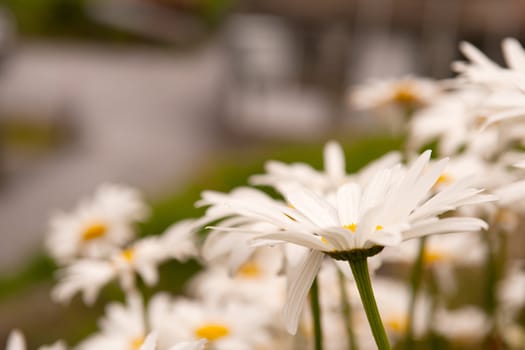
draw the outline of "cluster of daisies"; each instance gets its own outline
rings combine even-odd
[[[520,229],[525,209],[525,52],[515,40],[509,39],[502,44],[508,68],[501,68],[468,43],[460,46],[468,61],[454,63],[453,68],[460,74],[454,79],[439,82],[409,77],[394,81],[371,82],[352,90],[351,100],[357,108],[398,120],[404,127],[405,144],[402,150],[386,154],[355,173],[347,173],[344,151],[337,142],[328,142],[324,149],[324,167],[321,171],[303,163],[266,162],[265,173],[250,177],[250,186],[237,188],[228,193],[205,191],[196,205],[207,209],[204,216],[176,223],[161,234],[137,239],[136,224],[147,219],[149,210],[137,190],[119,185],[105,185],[71,211],[53,215],[46,247],[60,267],[52,297],[56,302],[66,303],[79,294],[87,305],[94,304],[104,286],[116,282],[125,294],[125,301],[108,304],[98,332],[70,348],[80,350],[176,350],[353,349],[428,348],[427,339],[439,339],[454,348],[477,349],[484,344],[495,348],[522,349],[525,345],[525,273],[519,246],[525,242]],[[158,266],[170,260],[184,261],[196,259],[204,268],[185,285],[184,295],[171,295],[168,290],[146,298],[143,288],[157,284],[159,277]],[[24,338],[19,331],[13,331],[8,339],[7,350],[25,350]],[[40,349],[68,349],[62,341]]]

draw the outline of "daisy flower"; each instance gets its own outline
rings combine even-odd
[[[202,339],[198,341],[188,342],[182,342],[172,346],[167,350],[204,350],[207,343],[205,339]],[[156,333],[151,332],[146,338],[143,345],[140,348],[140,350],[157,350],[157,337]]]
[[[202,338],[207,339],[209,343],[208,348],[214,350],[227,350],[262,349],[270,349],[270,340],[268,329],[270,322],[270,315],[264,308],[249,304],[234,302],[230,302],[226,304],[205,304],[185,299],[176,299],[173,303],[171,324],[177,326],[171,328],[171,336],[174,342],[180,341],[197,340]]]
[[[454,310],[439,309],[436,314],[433,324],[434,331],[443,336],[453,343],[456,343],[462,345],[469,345],[480,342],[488,333],[491,327],[491,323],[486,314],[478,308],[472,306],[468,306],[460,309]]]
[[[58,272],[59,282],[52,292],[53,299],[62,302],[67,302],[77,293],[81,291],[85,304],[93,304],[101,288],[117,277],[124,292],[132,292],[135,288],[135,279],[137,273],[148,286],[152,286],[158,282],[158,266],[167,261],[173,259],[180,261],[185,261],[190,257],[196,255],[195,238],[193,227],[193,221],[187,220],[173,225],[163,235],[147,237],[137,241],[126,248],[116,252],[106,259],[82,259],[75,261]]]
[[[486,155],[491,155],[497,147],[498,139],[496,130],[487,130],[480,134],[479,129],[486,119],[486,115],[479,110],[479,106],[487,96],[487,92],[482,89],[470,87],[461,89],[445,94],[426,107],[421,109],[414,114],[409,126],[408,148],[415,151],[437,140],[437,148],[439,155],[446,156],[457,154],[463,146],[475,154]]]
[[[171,330],[175,324],[171,323],[172,317],[172,303],[169,297],[163,294],[157,294],[153,296],[145,310],[142,300],[137,294],[132,295],[128,295],[126,304],[114,303],[109,304],[106,308],[106,316],[99,321],[99,326],[100,330],[83,341],[75,348],[79,350],[98,350],[102,349],[121,350],[134,350],[154,348],[173,350],[170,348],[177,343],[171,335]],[[188,349],[199,349],[196,342],[194,348],[188,346]],[[148,339],[146,338],[149,334],[155,334]],[[187,349],[181,346],[180,349]]]
[[[503,319],[508,320],[514,319],[519,312],[525,305],[525,272],[523,269],[523,262],[514,262],[508,270],[504,279],[500,281],[497,289],[499,305],[501,306],[500,311],[503,315]]]
[[[51,218],[49,232],[46,245],[51,255],[60,263],[66,263],[77,257],[84,257],[97,258],[106,256],[127,243],[134,237],[134,224],[145,219],[148,213],[148,209],[137,190],[119,185],[107,184],[100,187],[92,197],[81,202],[72,212],[66,213],[62,212],[56,214]]]
[[[438,83],[431,79],[406,76],[408,77],[397,79],[371,81],[360,86],[355,87],[352,91],[349,98],[351,104],[358,109],[372,109],[392,106],[403,109],[414,109],[425,105],[434,100],[440,94],[441,89]]]
[[[423,264],[434,271],[441,287],[450,294],[456,291],[455,268],[461,266],[479,266],[485,261],[487,254],[487,247],[479,235],[464,233],[457,233],[444,236],[431,236],[426,240],[423,258]],[[401,262],[405,264],[412,264],[416,259],[420,249],[418,241],[413,240],[404,242],[398,247],[386,248],[382,258],[386,261]]]
[[[24,337],[22,333],[17,330],[13,330],[10,334],[7,340],[6,350],[26,350],[26,345]],[[61,341],[59,341],[54,344],[49,346],[42,346],[37,349],[41,350],[66,350],[66,345]]]
[[[284,303],[285,291],[285,277],[280,274],[282,267],[282,254],[279,250],[266,247],[261,247],[245,262],[233,274],[229,274],[226,267],[216,264],[212,265],[192,279],[189,289],[191,294],[196,296],[202,300],[214,303],[227,302],[231,300],[258,304],[273,311],[281,309]]]
[[[344,152],[340,144],[334,141],[329,141],[324,148],[324,171],[319,171],[315,169],[308,164],[300,163],[287,164],[279,161],[268,161],[265,165],[266,174],[255,175],[250,178],[250,182],[255,185],[264,185],[271,186],[277,189],[282,185],[293,183],[299,184],[321,194],[326,194],[334,191],[341,185],[352,180],[362,180],[367,179],[369,174],[374,172],[379,169],[393,165],[400,161],[401,156],[399,152],[391,152],[376,160],[371,162],[356,174],[348,175],[346,171],[346,164]]]
[[[486,119],[484,126],[501,122],[517,118],[521,118],[525,116],[525,81],[523,74],[525,71],[525,51],[518,41],[514,39],[508,38],[502,41],[502,47],[503,55],[509,68],[502,68],[485,56],[484,54],[469,43],[463,43],[459,46],[461,50],[470,62],[456,62],[453,67],[457,71],[461,74],[459,80],[485,88],[490,93],[487,99],[484,100],[479,108],[485,111]],[[513,132],[510,128],[507,132]]]
[[[431,197],[431,190],[446,167],[446,160],[429,164],[430,151],[426,151],[418,158],[409,169],[405,169],[399,166],[378,171],[365,186],[355,183],[348,183],[339,188],[333,202],[308,189],[292,185],[282,192],[289,207],[276,202],[245,202],[241,200],[227,202],[230,209],[236,210],[239,215],[266,221],[280,228],[277,232],[261,232],[257,239],[262,240],[266,244],[274,244],[279,241],[297,244],[312,249],[295,269],[289,279],[288,295],[284,313],[288,329],[291,333],[295,333],[300,312],[309,289],[320,268],[323,257],[327,255],[339,260],[351,260],[353,254],[375,255],[382,250],[384,246],[396,246],[404,240],[432,234],[471,231],[475,231],[488,227],[481,219],[466,217],[451,217],[440,219],[438,215],[465,205],[493,200],[493,196],[481,195],[481,191],[470,187],[468,181],[458,181]],[[236,229],[222,226],[221,229],[235,231]]]
[[[106,308],[106,316],[99,322],[100,332],[93,335],[80,343],[77,347],[78,350],[92,350],[101,349],[124,350],[136,350],[140,349],[144,342],[147,333],[144,309],[141,299],[137,296],[128,296],[127,304],[123,305],[118,303],[109,304]]]

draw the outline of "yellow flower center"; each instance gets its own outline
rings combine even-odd
[[[426,250],[424,254],[423,259],[426,264],[432,264],[436,263],[441,262],[447,259],[447,255],[443,252],[438,251]]]
[[[375,229],[378,231],[382,230],[384,227],[381,225],[376,225]]]
[[[240,267],[237,273],[238,276],[245,278],[255,278],[260,277],[260,276],[262,272],[260,268],[256,263],[252,262],[247,262]]]
[[[204,338],[210,341],[214,341],[223,337],[227,336],[231,331],[225,326],[221,324],[215,323],[209,323],[202,326],[195,330],[195,334],[199,339]]]
[[[392,98],[394,102],[405,105],[415,105],[420,103],[420,99],[416,92],[411,84],[405,83],[406,84],[401,84],[397,86],[396,90]]]
[[[131,350],[139,350],[143,344],[145,340],[144,337],[137,337],[131,341]]]
[[[350,223],[352,224],[344,225],[343,227],[348,230],[349,230],[353,233],[355,233],[355,232],[357,228],[357,224],[355,223]]]
[[[85,241],[90,241],[103,237],[107,232],[108,228],[106,224],[102,222],[94,222],[85,228],[82,234],[82,240]]]
[[[131,248],[127,248],[129,249],[126,249],[121,252],[121,256],[126,262],[130,263],[133,261],[135,254],[134,250]]]
[[[390,318],[386,320],[385,325],[388,329],[397,333],[404,333],[406,329],[407,325],[407,321],[406,317],[402,316],[396,316]]]

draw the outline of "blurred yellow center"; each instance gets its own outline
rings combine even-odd
[[[82,235],[82,240],[85,241],[89,241],[103,237],[107,232],[107,225],[102,222],[93,222],[93,223],[86,227],[83,232]]]
[[[238,276],[245,278],[256,278],[260,276],[262,272],[260,268],[256,263],[252,262],[247,262],[240,267],[237,273]]]
[[[343,227],[348,230],[349,230],[353,233],[355,233],[355,232],[357,228],[357,224],[355,223],[350,223],[352,224],[344,225]]]
[[[382,230],[384,227],[381,225],[377,225],[375,228],[377,231]]]
[[[426,250],[423,257],[425,263],[427,264],[431,264],[443,261],[447,259],[447,255],[443,252],[436,251]]]
[[[210,323],[202,326],[195,330],[195,335],[199,338],[204,338],[210,341],[216,340],[226,336],[230,333],[229,328],[221,324]]]
[[[400,84],[396,89],[392,99],[396,102],[400,104],[403,104],[410,105],[419,103],[420,100],[416,92],[415,92],[413,87],[409,84]]]
[[[134,257],[135,254],[133,249],[131,248],[127,249],[126,249],[121,252],[121,255],[124,260],[129,263],[133,261]]]
[[[140,337],[133,339],[131,342],[131,350],[139,350],[143,344],[145,339],[143,338],[145,337]]]
[[[396,316],[398,317],[392,317],[386,320],[385,325],[387,328],[397,333],[404,333],[406,329],[407,325],[407,322],[406,317],[400,316]]]

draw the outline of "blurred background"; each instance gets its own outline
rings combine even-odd
[[[92,321],[76,330],[68,321],[81,310],[87,318],[99,315],[100,309],[86,309],[78,302],[68,309],[50,304],[48,295],[54,267],[42,252],[42,241],[51,211],[69,208],[103,182],[118,181],[141,188],[154,208],[152,219],[140,229],[143,234],[156,234],[177,219],[198,214],[192,205],[202,189],[228,190],[245,182],[248,175],[262,171],[264,160],[307,161],[320,167],[323,143],[331,137],[344,143],[352,169],[398,145],[400,141],[361,113],[353,112],[348,103],[348,87],[371,78],[401,77],[410,74],[441,78],[451,77],[450,62],[461,57],[456,47],[461,40],[469,40],[497,61],[501,59],[499,46],[502,38],[510,36],[522,39],[525,16],[524,0],[328,0],[322,1],[272,0],[0,0],[0,344],[12,327],[23,328],[37,345],[61,337],[74,341],[96,327]],[[176,287],[197,266],[189,266],[170,282]],[[64,325],[54,330],[41,329],[42,322],[58,321]]]

